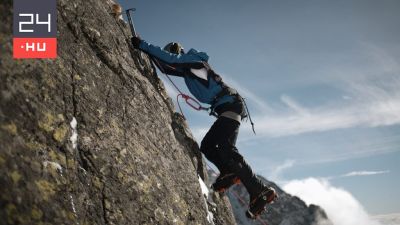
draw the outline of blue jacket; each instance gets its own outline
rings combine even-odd
[[[139,48],[157,60],[162,68],[158,68],[162,71],[170,75],[179,76],[183,77],[188,88],[192,95],[198,100],[203,103],[210,104],[213,109],[224,103],[230,102],[234,102],[235,97],[231,95],[222,95],[220,94],[226,86],[222,81],[221,77],[215,73],[207,63],[209,58],[205,52],[199,52],[194,49],[190,49],[187,53],[181,54],[174,54],[161,49],[161,48],[150,44],[143,40],[142,40],[139,46]],[[217,101],[215,101],[217,95],[219,95]]]

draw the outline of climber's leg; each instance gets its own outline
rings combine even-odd
[[[212,126],[203,139],[201,143],[200,150],[210,162],[211,162],[217,167],[221,174],[225,174],[229,172],[223,160],[218,152],[219,150],[218,143],[221,138],[223,139],[226,134],[224,130],[220,119],[217,119]]]
[[[256,177],[251,168],[247,163],[243,157],[235,146],[239,130],[240,123],[234,120],[227,118],[222,118],[221,122],[221,126],[225,128],[224,131],[230,135],[224,138],[219,141],[219,145],[220,151],[218,151],[220,157],[224,159],[224,163],[227,167],[229,171],[231,171],[237,175],[251,196],[258,194],[264,186],[261,180]]]

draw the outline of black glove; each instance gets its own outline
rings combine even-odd
[[[134,48],[139,48],[139,46],[141,42],[141,38],[136,36],[135,38],[135,36],[131,38],[131,42]]]

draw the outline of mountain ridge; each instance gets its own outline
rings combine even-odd
[[[261,176],[258,176],[266,185],[272,187],[277,191],[279,198],[273,203],[267,206],[267,210],[256,220],[250,220],[245,216],[245,212],[248,206],[249,198],[248,194],[245,188],[242,184],[237,184],[230,188],[226,195],[228,196],[233,209],[237,225],[266,225],[264,224],[273,225],[294,225],[292,224],[301,225],[333,225],[322,208],[316,205],[311,204],[308,207],[305,202],[296,196],[293,196],[287,193],[274,183]],[[209,170],[208,172],[211,179],[216,179],[217,175],[214,171]]]

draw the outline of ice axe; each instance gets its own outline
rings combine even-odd
[[[133,37],[137,37],[137,35],[134,25],[130,12],[136,11],[136,8],[130,8],[126,10],[125,11],[130,27],[131,32]],[[140,51],[140,54],[139,61],[142,66],[143,64],[142,57],[142,53]]]
[[[130,12],[136,11],[136,8],[130,8],[126,10],[125,11],[130,27],[132,35],[132,36],[137,37],[137,34],[135,28]],[[149,55],[148,55],[151,60],[149,61],[152,63],[156,64],[159,69],[164,73],[161,66],[160,66],[158,62]],[[140,57],[139,59],[141,64],[143,65],[142,58],[142,52],[140,52]]]
[[[125,12],[127,16],[131,31],[133,36],[135,37],[137,36],[136,32],[130,12],[136,11],[136,8],[130,8],[125,11]]]

